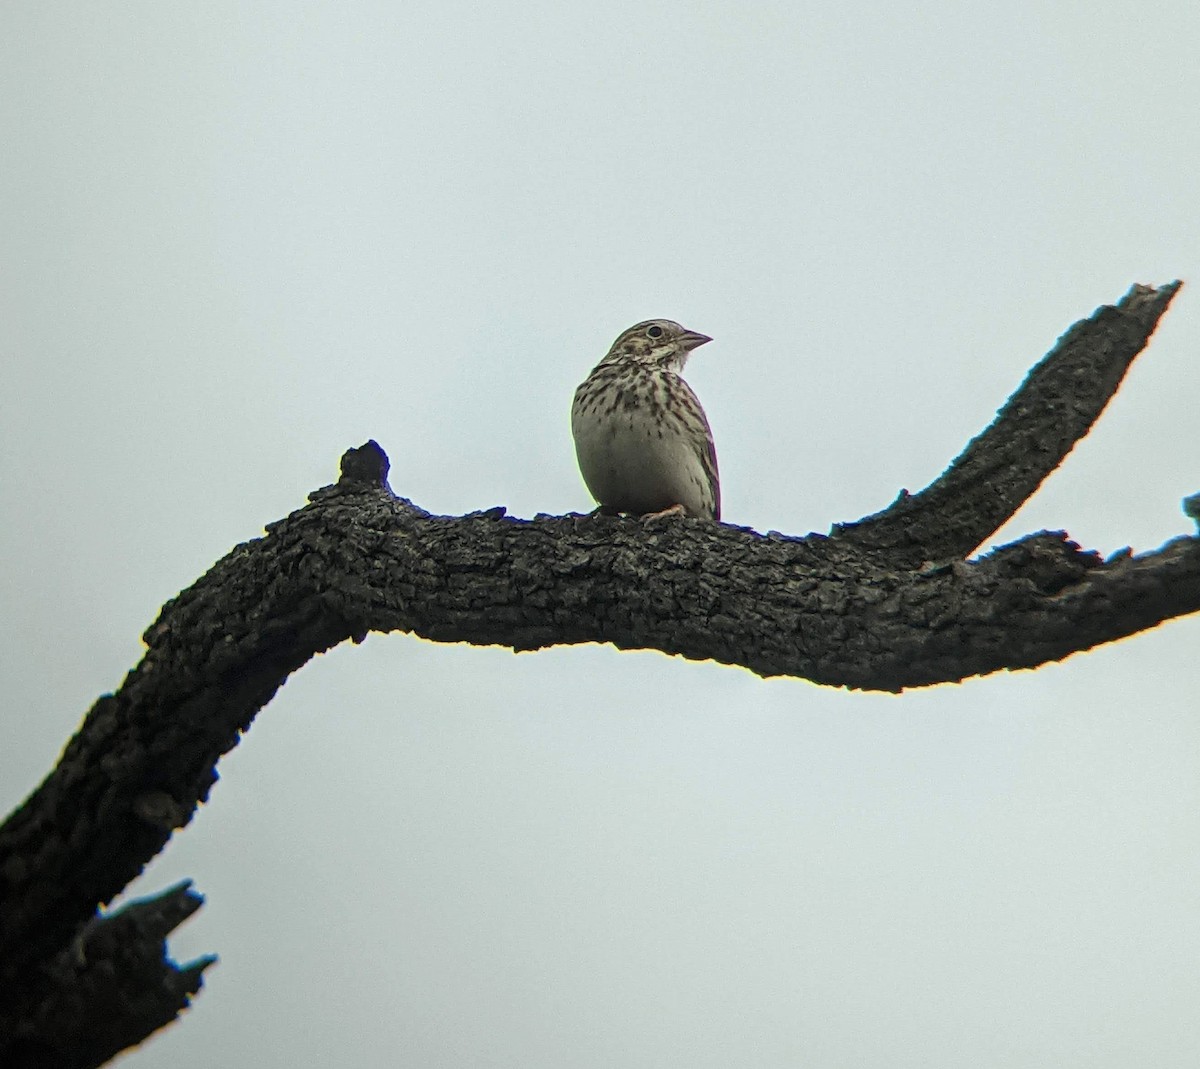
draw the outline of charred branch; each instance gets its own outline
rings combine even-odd
[[[172,1020],[198,987],[207,959],[179,969],[167,962],[161,940],[200,901],[177,887],[151,905],[97,919],[97,909],[117,896],[209,796],[219,761],[285,679],[317,653],[375,631],[526,650],[583,642],[643,648],[836,686],[892,691],[1044,664],[1200,609],[1200,538],[1183,536],[1150,553],[1104,560],[1058,533],[1039,532],[968,562],[967,555],[1010,517],[1096,421],[1179,287],[1139,288],[1070,330],[1009,400],[997,417],[930,487],[873,516],[804,539],[676,517],[654,522],[596,515],[511,519],[499,508],[457,517],[434,516],[390,492],[387,457],[374,442],[344,454],[340,481],[311,495],[309,504],[235,549],[170,603],[145,634],[146,654],[117,692],[99,699],[49,777],[0,829],[0,1065],[94,1065]]]

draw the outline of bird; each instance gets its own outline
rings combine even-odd
[[[580,472],[602,514],[629,513],[648,519],[676,515],[720,521],[720,493],[716,452],[710,427],[698,397],[680,375],[692,351],[713,339],[667,319],[644,320],[623,331],[575,392],[571,412],[572,430]]]

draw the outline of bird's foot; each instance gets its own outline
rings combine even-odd
[[[665,518],[686,515],[686,508],[681,504],[676,504],[668,508],[657,512],[646,514],[641,517],[642,524],[649,524]]]

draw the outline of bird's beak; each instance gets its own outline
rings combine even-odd
[[[689,352],[713,340],[711,337],[686,329],[680,337],[680,341],[685,351]]]

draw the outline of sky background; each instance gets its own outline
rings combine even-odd
[[[727,521],[799,534],[857,518],[934,479],[1069,325],[1138,283],[1200,278],[1200,6],[1097,3],[604,3],[77,3],[13,1],[0,7],[0,474],[3,492],[0,810],[8,811],[42,778],[96,696],[120,685],[160,604],[336,475],[339,454],[373,436],[390,453],[392,487],[426,509],[452,514],[502,504],[519,516],[590,509],[568,435],[571,391],[626,325],[660,315],[715,336],[688,368],[716,435]],[[188,1016],[119,1064],[562,1069],[1189,1067],[1200,1063],[1200,761],[1196,661],[1200,620],[1191,619],[1037,670],[895,696],[855,694],[647,653],[581,646],[521,655],[381,635],[315,660],[289,681],[221,769],[209,803],[132,889],[144,894],[191,876],[208,903],[170,943],[176,958],[221,954]],[[1200,287],[1186,288],[1094,432],[993,542],[1063,527],[1087,548],[1148,550],[1191,529],[1178,502],[1200,488]]]

